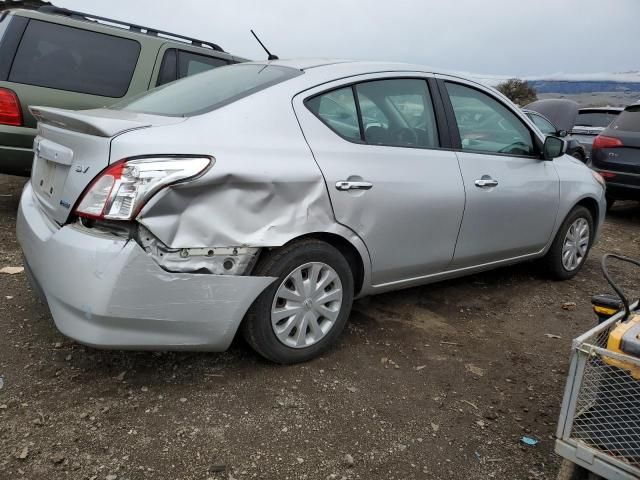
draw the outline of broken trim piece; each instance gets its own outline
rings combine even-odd
[[[151,258],[165,271],[177,273],[194,273],[220,275],[233,275],[237,276],[248,275],[251,271],[257,260],[261,248],[241,246],[193,248],[171,248],[167,246],[144,227],[140,226],[135,237],[136,241]]]

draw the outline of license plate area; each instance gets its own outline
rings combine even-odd
[[[56,191],[56,173],[58,169],[58,165],[54,162],[40,158],[38,172],[38,178],[36,178],[36,187],[39,193],[49,199],[53,198],[57,192]]]

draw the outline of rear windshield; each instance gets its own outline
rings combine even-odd
[[[162,86],[135,98],[118,103],[110,108],[166,116],[191,116],[208,112],[238,100],[254,93],[302,74],[300,70],[287,67],[259,64],[238,64],[217,68]]]
[[[9,76],[9,81],[19,83],[87,94],[116,98],[123,97],[128,90],[140,54],[140,44],[133,40],[32,19],[27,26],[17,51]]]
[[[608,112],[599,112],[594,111],[590,112],[585,112],[579,113],[577,117],[575,122],[575,126],[598,127],[606,127],[617,117],[618,113]]]
[[[620,113],[616,120],[612,123],[611,128],[617,130],[631,132],[640,132],[640,106],[634,106],[632,107],[628,107],[627,109]]]

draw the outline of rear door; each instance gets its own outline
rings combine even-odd
[[[449,113],[450,123],[454,126],[460,167],[466,192],[466,205],[452,268],[466,268],[536,253],[543,249],[551,238],[559,206],[559,177],[552,162],[541,160],[539,150],[541,141],[520,115],[488,91],[470,82],[444,76],[440,83]]]
[[[322,86],[299,95],[294,100],[294,107],[305,136],[324,175],[337,221],[353,230],[364,240],[372,260],[373,284],[382,285],[445,271],[452,259],[464,206],[464,191],[456,154],[448,149],[448,139],[434,112],[442,108],[440,99],[432,93],[424,74],[402,78],[379,74],[359,77]]]

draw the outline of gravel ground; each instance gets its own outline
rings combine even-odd
[[[62,336],[55,328],[46,307],[37,303],[23,274],[0,274],[0,451],[0,479],[278,479],[554,479],[559,462],[553,451],[553,435],[566,376],[571,339],[595,324],[589,301],[592,294],[608,291],[597,264],[604,250],[640,256],[640,206],[631,203],[618,206],[609,216],[601,238],[579,277],[561,283],[545,280],[531,263],[455,280],[364,299],[356,304],[347,329],[338,345],[325,356],[307,364],[288,367],[275,366],[262,361],[239,340],[224,354],[100,351],[78,345]],[[23,180],[0,175],[0,267],[22,265],[15,237],[15,213]],[[627,288],[637,287],[638,272],[624,266],[614,270]],[[536,447],[526,447],[519,442],[524,434],[541,440]]]

